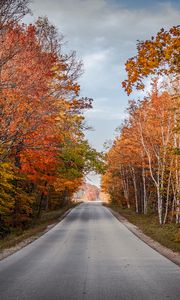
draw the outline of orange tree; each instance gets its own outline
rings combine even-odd
[[[125,65],[126,70],[127,74],[127,79],[122,82],[122,85],[128,95],[131,94],[133,87],[139,90],[144,88],[144,84],[143,80],[150,75],[168,75],[170,74],[175,75],[179,74],[180,70],[179,53],[180,55],[180,31],[179,26],[173,26],[169,31],[165,31],[163,28],[158,32],[156,36],[148,40],[143,41],[139,41],[137,45],[137,55],[133,57],[128,59]]]

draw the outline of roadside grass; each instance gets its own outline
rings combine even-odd
[[[127,220],[135,225],[145,234],[150,237],[154,240],[158,242],[162,245],[176,252],[180,252],[180,241],[178,241],[178,238],[180,230],[180,226],[179,224],[169,223],[170,224],[159,225],[158,221],[158,217],[152,213],[145,215],[137,214],[134,210],[130,209],[123,208],[119,206],[111,204],[105,204],[105,206],[107,206],[111,208],[127,219]]]
[[[43,212],[40,218],[38,219],[34,219],[28,227],[29,228],[23,229],[15,229],[8,235],[4,238],[0,240],[0,251],[6,249],[16,246],[19,243],[24,241],[25,240],[34,236],[38,237],[39,236],[46,230],[48,226],[58,223],[60,219],[65,213],[67,211],[71,208],[75,207],[76,206],[81,203],[73,203],[73,202],[55,211]]]

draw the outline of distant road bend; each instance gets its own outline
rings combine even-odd
[[[66,218],[48,232],[32,243],[19,251],[0,262],[0,300],[7,300],[106,300],[163,300],[167,299],[180,300],[180,268],[166,258],[162,256],[139,239],[132,233],[111,214],[108,209],[102,206],[101,203],[84,203],[73,209],[66,217]]]

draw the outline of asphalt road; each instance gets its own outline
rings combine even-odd
[[[30,300],[59,300],[63,299],[68,300],[120,300],[142,300],[155,299],[160,300],[171,299],[175,300],[180,298],[180,268],[166,258],[162,256],[139,239],[114,217],[108,210],[99,203],[86,203],[79,206],[72,210],[65,219],[37,240],[19,251],[0,262],[0,300]]]

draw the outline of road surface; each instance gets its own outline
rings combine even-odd
[[[104,207],[99,203],[84,203],[74,209],[68,214],[64,220],[34,242],[0,262],[0,300],[7,300],[79,300],[149,300],[180,299],[180,268],[166,258],[162,256],[139,239],[132,233],[111,214],[108,209]]]

